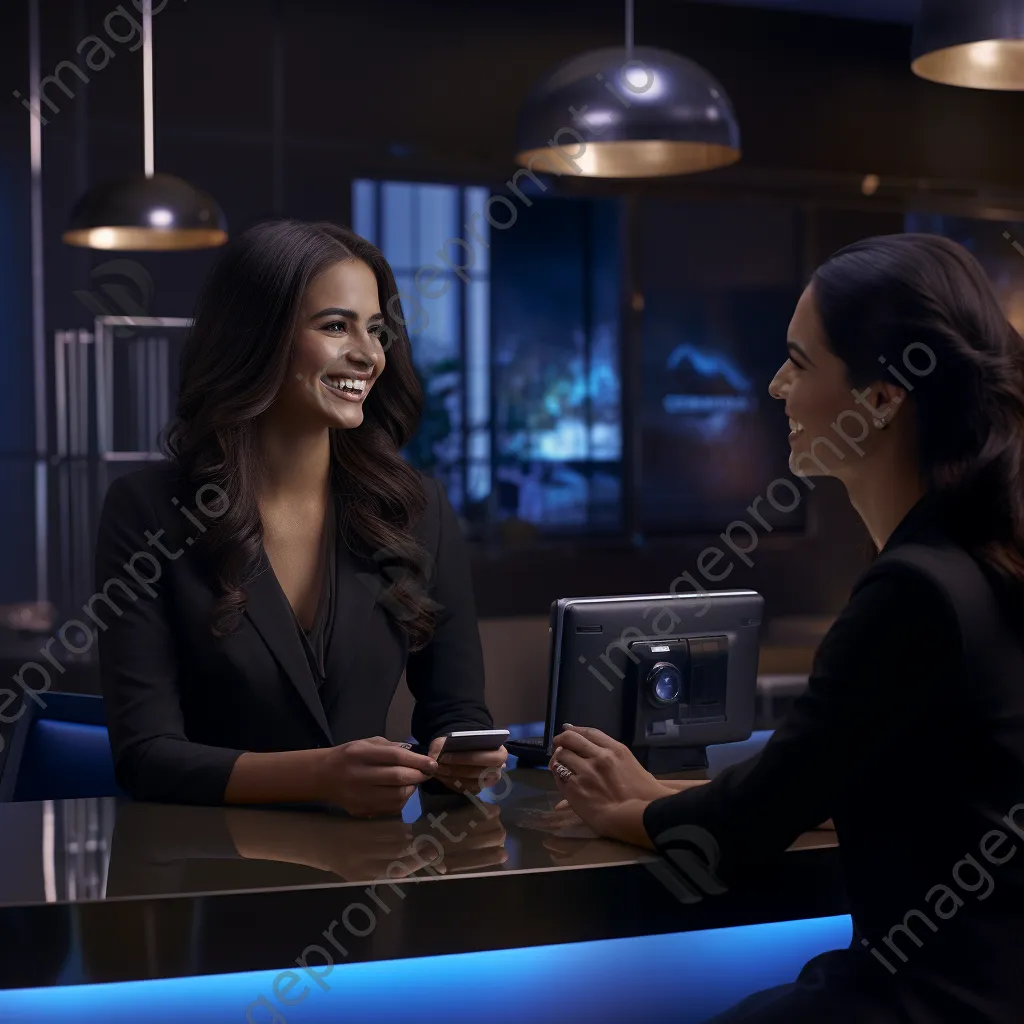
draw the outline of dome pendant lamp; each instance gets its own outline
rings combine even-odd
[[[143,0],[144,174],[102,183],[86,193],[74,207],[63,241],[71,245],[104,250],[143,250],[156,251],[202,249],[222,245],[227,239],[226,221],[220,208],[212,197],[176,176],[154,173],[151,0]]]
[[[731,164],[740,158],[740,132],[731,103],[722,86],[698,63],[663,49],[633,46],[633,0],[626,0],[626,46],[590,51],[567,60],[547,72],[529,93],[518,118],[516,162],[532,170],[562,175],[568,173],[601,178],[643,178],[699,172]]]
[[[914,29],[911,68],[919,77],[939,83],[962,87],[993,90],[1024,90],[1024,0],[922,0],[921,9]]]

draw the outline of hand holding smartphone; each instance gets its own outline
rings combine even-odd
[[[508,730],[500,729],[491,730],[472,730],[451,732],[444,737],[444,742],[437,751],[435,757],[458,752],[469,752],[498,750],[508,739],[510,734]]]
[[[474,794],[495,784],[501,777],[507,755],[503,745],[509,736],[509,730],[459,730],[436,738],[430,743],[429,754],[439,764],[433,779],[423,784],[430,792],[441,786],[458,793]]]

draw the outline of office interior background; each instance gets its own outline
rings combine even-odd
[[[763,0],[759,3],[650,0],[636,4],[635,40],[685,54],[712,71],[730,94],[742,135],[742,160],[711,173],[638,181],[514,176],[516,114],[533,81],[567,55],[621,41],[623,10],[620,2],[487,4],[465,0],[347,4],[317,0],[170,0],[153,8],[155,168],[183,177],[217,199],[233,236],[263,218],[282,216],[347,223],[380,246],[418,310],[407,311],[427,408],[406,457],[443,481],[470,540],[491,707],[500,722],[542,718],[547,679],[547,611],[556,597],[661,592],[685,572],[711,589],[750,587],[767,599],[761,670],[766,674],[806,674],[812,649],[872,555],[869,540],[835,481],[791,484],[784,412],[766,390],[785,353],[787,321],[811,270],[838,247],[865,236],[913,229],[943,233],[967,245],[984,263],[1017,327],[1024,327],[1024,229],[1024,137],[1017,95],[941,86],[910,74],[908,55],[915,0]],[[75,200],[98,181],[139,171],[142,162],[141,53],[127,21],[108,23],[110,0],[46,0],[39,5],[39,74],[51,75],[34,150],[25,98],[30,77],[28,4],[5,3],[1,15],[7,86],[0,104],[0,304],[4,328],[0,402],[0,598],[5,614],[0,659],[16,668],[40,641],[74,620],[93,591],[92,554],[97,515],[108,481],[148,459],[173,408],[177,351],[200,284],[219,251],[112,253],[69,247],[60,239]],[[61,652],[61,688],[96,692],[95,648],[81,639],[82,655]],[[405,735],[410,701],[397,701],[388,730]],[[103,38],[111,53],[86,65],[90,34]],[[433,264],[441,269],[424,297],[415,275]],[[120,315],[162,320],[142,329],[108,321]],[[102,332],[108,363],[94,359]]]

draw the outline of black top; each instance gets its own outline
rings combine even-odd
[[[466,545],[454,513],[439,483],[422,478],[428,504],[413,530],[423,553],[427,592],[443,607],[431,641],[421,650],[410,654],[408,637],[396,619],[405,609],[388,605],[391,567],[351,552],[338,521],[332,573],[333,614],[323,618],[324,682],[318,693],[301,632],[265,556],[245,588],[247,599],[239,629],[221,638],[211,632],[211,612],[219,592],[202,535],[219,510],[214,492],[182,481],[175,467],[165,462],[121,477],[111,484],[101,513],[96,550],[97,595],[86,609],[97,626],[101,678],[117,781],[137,799],[206,804],[221,802],[232,767],[242,752],[317,748],[384,733],[388,710],[403,672],[415,702],[411,732],[421,744],[451,730],[494,727],[484,699],[482,654]]]
[[[322,689],[326,676],[326,660],[333,626],[334,610],[334,574],[327,569],[335,564],[336,552],[336,521],[338,510],[334,501],[326,519],[322,549],[322,561],[323,569],[321,586],[313,621],[309,629],[304,629],[296,616],[295,621],[300,633],[309,666],[318,690]]]
[[[899,1006],[914,1021],[1019,1021],[1024,1000],[1024,658],[1020,628],[994,603],[984,625],[992,638],[968,661],[956,614],[942,588],[926,576],[881,557],[856,583],[849,601],[816,651],[808,688],[758,756],[724,771],[710,784],[651,802],[644,815],[645,830],[661,849],[667,829],[683,824],[703,826],[718,842],[722,879],[782,851],[800,833],[830,817],[836,825],[855,930],[850,951],[837,954],[843,969],[863,974],[865,987],[883,985],[886,1005]],[[950,542],[929,499],[910,511],[883,549],[883,557],[911,541],[958,573],[964,589],[985,584],[963,551]]]

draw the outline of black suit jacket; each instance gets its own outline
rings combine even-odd
[[[389,580],[376,563],[352,555],[339,532],[336,559],[336,606],[324,686],[318,694],[292,612],[264,554],[258,574],[246,585],[248,600],[240,630],[221,639],[211,634],[210,615],[217,593],[202,535],[219,509],[215,493],[184,482],[173,464],[164,463],[118,478],[109,489],[102,509],[96,551],[96,592],[88,611],[98,632],[101,678],[118,784],[139,799],[209,804],[221,802],[232,767],[240,754],[325,747],[384,733],[387,714],[403,670],[416,703],[411,728],[421,744],[453,729],[493,727],[484,699],[484,670],[467,553],[458,522],[440,484],[424,477],[428,503],[415,531],[430,559],[430,594],[444,609],[429,646],[410,655],[406,636],[383,605]]]
[[[726,882],[745,868],[784,851],[798,835],[831,817],[836,827],[855,932],[851,950],[827,955],[806,975],[818,990],[797,992],[767,1020],[926,1021],[1018,1023],[1024,1016],[1024,637],[1019,610],[996,598],[979,567],[949,536],[928,497],[911,511],[864,575],[816,653],[807,690],[758,756],[721,772],[710,784],[653,801],[644,812],[645,830],[662,850],[676,825],[699,825],[713,836],[718,847],[716,870]]]

